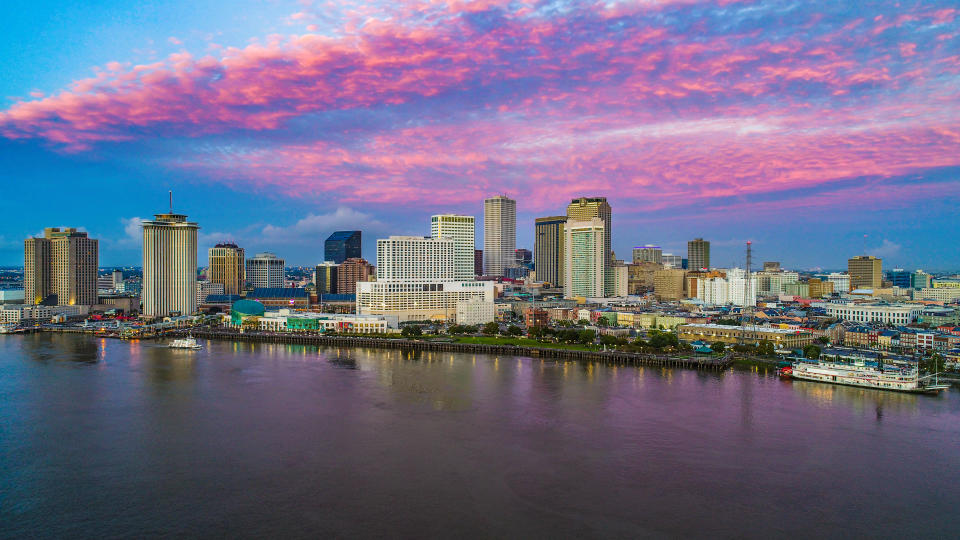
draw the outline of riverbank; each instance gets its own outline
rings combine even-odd
[[[720,371],[727,369],[733,364],[732,357],[694,356],[676,356],[615,351],[594,351],[583,349],[522,345],[507,343],[498,344],[477,342],[416,340],[412,339],[387,339],[375,337],[334,336],[307,334],[286,334],[262,332],[241,332],[218,329],[194,329],[171,332],[167,335],[192,335],[198,338],[252,342],[278,343],[323,346],[392,349],[411,351],[452,352],[474,354],[524,356],[568,360],[610,363],[610,364],[680,368],[699,370]]]

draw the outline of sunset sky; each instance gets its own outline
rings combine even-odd
[[[10,0],[0,3],[5,30],[0,42],[0,212],[0,264],[22,265],[22,240],[48,226],[82,226],[101,241],[101,264],[140,264],[139,220],[167,209],[167,190],[174,190],[175,208],[201,224],[201,264],[211,244],[232,239],[252,251],[272,250],[294,265],[321,262],[323,239],[335,229],[363,229],[369,259],[377,236],[429,233],[429,215],[440,212],[472,213],[482,223],[482,198],[503,193],[518,200],[518,246],[533,249],[533,217],[561,214],[572,196],[607,196],[614,210],[614,250],[625,259],[634,245],[653,243],[684,256],[686,241],[698,235],[712,241],[714,266],[742,264],[744,242],[753,240],[757,260],[779,260],[791,268],[844,267],[847,257],[865,251],[885,257],[884,267],[960,269],[960,6],[955,2],[668,1],[540,2],[430,0],[409,2],[309,1],[165,1],[37,2]]]

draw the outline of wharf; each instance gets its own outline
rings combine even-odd
[[[396,349],[410,351],[453,352],[475,354],[521,356],[606,363],[610,364],[720,371],[730,368],[733,363],[732,357],[680,357],[616,351],[585,351],[572,349],[431,341],[407,339],[389,339],[368,337],[328,336],[312,334],[282,334],[259,332],[237,332],[207,329],[184,329],[170,332],[166,335],[189,334],[199,338],[240,341],[321,346]]]

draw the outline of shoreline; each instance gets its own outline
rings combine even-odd
[[[293,334],[278,334],[200,330],[170,332],[168,336],[192,335],[197,338],[236,341],[362,348],[392,349],[411,351],[450,352],[495,355],[503,355],[599,362],[622,365],[680,368],[704,371],[723,371],[733,366],[735,361],[730,357],[698,357],[682,358],[660,355],[614,351],[589,351],[559,348],[519,346],[403,339],[387,339],[372,337],[358,337]]]

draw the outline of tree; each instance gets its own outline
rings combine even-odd
[[[600,343],[607,346],[614,346],[618,345],[621,340],[614,336],[610,335],[604,335],[599,338]]]
[[[507,334],[511,336],[519,336],[523,334],[523,332],[518,326],[514,325],[510,325],[507,329]]]
[[[829,338],[825,336],[822,336],[817,339],[817,340],[820,344],[824,344],[825,345],[829,343]]]
[[[818,359],[821,353],[821,348],[815,345],[811,344],[804,347],[803,352],[805,358],[814,360]]]
[[[589,344],[593,343],[596,337],[596,331],[589,329],[585,329],[578,332],[577,341],[583,344]]]
[[[764,356],[773,356],[775,353],[775,347],[772,342],[767,340],[762,340],[757,346],[757,354]]]
[[[499,324],[492,321],[487,323],[483,327],[483,333],[490,335],[494,335],[499,333]]]
[[[597,318],[596,325],[600,327],[605,327],[609,326],[609,321],[603,316],[601,316]]]
[[[537,339],[541,338],[544,334],[543,328],[537,325],[528,327],[527,333],[528,337],[533,339]]]
[[[422,330],[420,326],[406,326],[401,330],[401,335],[405,337],[417,337],[422,335]]]
[[[718,341],[713,343],[710,347],[713,351],[714,353],[718,353],[719,354],[724,352],[726,347],[725,343]]]

